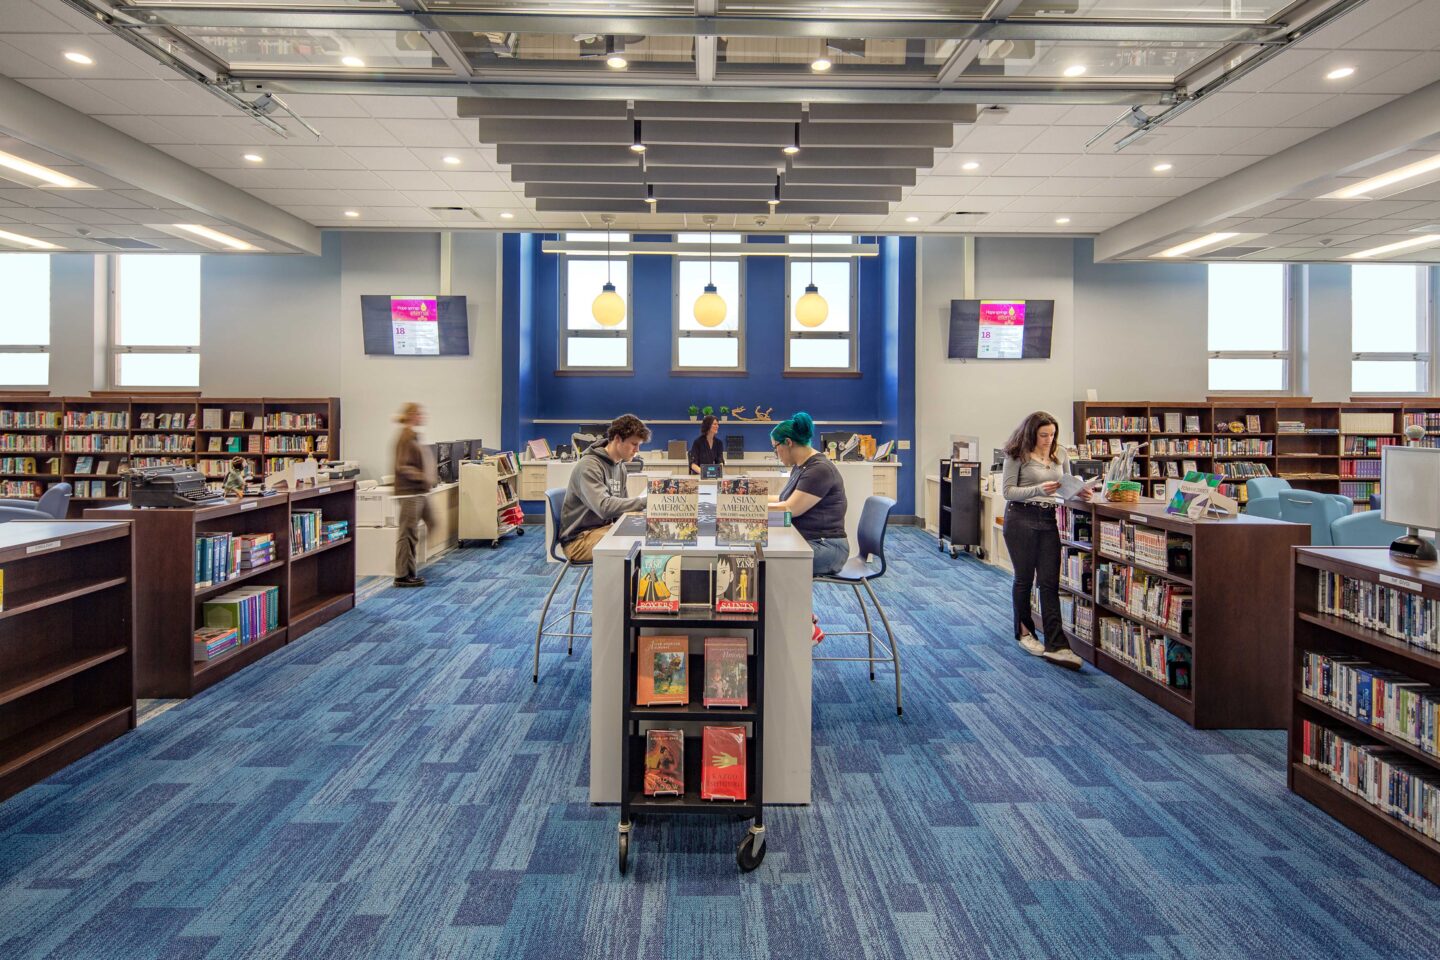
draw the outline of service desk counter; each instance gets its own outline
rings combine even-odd
[[[765,631],[763,779],[766,803],[809,804],[811,796],[811,548],[792,527],[770,526],[768,546],[763,549],[766,567],[764,601]],[[621,783],[620,757],[625,557],[636,542],[643,544],[643,536],[617,533],[623,523],[599,542],[593,554],[590,799],[593,803],[619,803]],[[666,546],[655,550],[690,557],[706,557],[730,550],[716,547],[713,536],[702,535],[695,546]],[[723,636],[737,631],[717,629],[691,632],[697,635]],[[725,723],[725,713],[716,710],[713,722]],[[702,498],[714,499],[713,484],[708,492],[702,487]],[[665,634],[662,627],[646,631]]]

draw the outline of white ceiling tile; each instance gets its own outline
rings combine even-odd
[[[76,20],[83,22],[85,18],[77,16],[65,16],[66,8],[52,4],[41,5],[35,0],[6,0],[4,29],[8,33],[25,34],[23,33],[69,32],[77,28]]]
[[[350,98],[372,118],[418,119],[449,118],[455,116],[454,100],[450,98],[434,99],[425,97],[378,95],[355,95]]]
[[[917,178],[916,185],[911,192],[918,195],[946,195],[959,197],[968,194],[981,178],[968,176],[960,177],[955,177],[932,174]]]
[[[326,141],[331,144],[342,147],[394,147],[403,146],[402,141],[398,139],[379,121],[366,117],[335,117],[310,121],[320,129]]]
[[[1258,67],[1228,84],[1227,89],[1233,92],[1256,92],[1268,90],[1281,81],[1325,56],[1324,51],[1295,48],[1290,48],[1269,62]]]
[[[408,149],[401,147],[348,147],[344,150],[367,169],[378,171],[408,171],[423,170],[416,157]]]
[[[382,171],[377,174],[393,189],[406,190],[444,191],[447,185],[444,180],[438,174],[422,170],[413,170],[409,171]]]
[[[951,197],[922,195],[913,194],[891,207],[893,212],[939,212],[948,211],[956,205],[957,200]]]
[[[1332,96],[1321,92],[1311,93],[1259,93],[1220,117],[1218,121],[1228,126],[1245,127],[1268,127],[1285,122],[1306,111],[1325,104]]]
[[[1075,158],[1060,171],[1067,177],[1106,177],[1120,175],[1133,169],[1137,162],[1134,156],[1127,153],[1118,154],[1110,153],[1097,153]]]
[[[1369,76],[1362,74],[1350,79],[1354,82],[1348,91],[1360,94],[1381,94],[1402,95],[1407,94],[1440,79],[1440,52],[1428,51],[1411,56],[1399,65],[1382,73]]]
[[[460,194],[466,206],[480,208],[510,208],[521,202],[514,193],[507,191],[491,191],[487,192],[465,191]]]
[[[164,124],[144,116],[122,115],[98,115],[94,118],[136,139],[154,146],[177,144],[193,146],[184,135],[176,132]]]
[[[1025,148],[1025,153],[1075,154],[1084,152],[1088,149],[1098,151],[1111,149],[1108,141],[1097,142],[1094,147],[1087,147],[1088,143],[1098,131],[1088,127],[1072,126],[1053,126],[1040,133]]]
[[[1017,176],[1034,177],[1048,177],[1057,173],[1071,161],[1070,157],[1065,155],[1032,153],[1027,151],[1013,156],[1001,163],[994,173],[998,176],[1007,177]]]
[[[64,79],[67,75],[59,65],[42,60],[23,49],[24,37],[11,36],[12,44],[0,40],[0,75],[25,82],[40,78],[51,78]]]
[[[1014,153],[1024,149],[1028,144],[1045,131],[1045,127],[1013,125],[977,125],[967,128],[957,128],[957,141],[951,152],[954,156],[965,153]],[[968,129],[962,138],[958,135],[961,129]]]
[[[1394,99],[1392,95],[1373,95],[1348,94],[1329,98],[1324,103],[1284,121],[1284,127],[1331,127],[1339,125],[1364,114]]]
[[[1379,19],[1374,19],[1382,15],[1383,5],[1367,3],[1361,5],[1360,9],[1340,19],[1342,23],[1359,13],[1366,13],[1376,25],[1373,29],[1360,33],[1351,33],[1350,46],[1356,49],[1401,50],[1425,51],[1440,48],[1440,17],[1436,17],[1433,0],[1425,0],[1405,9],[1404,15],[1392,15]],[[1346,25],[1352,30],[1361,30],[1368,20],[1359,18]]]
[[[465,191],[495,191],[512,189],[510,183],[496,174],[489,172],[446,172],[439,175],[446,188]]]
[[[403,144],[407,144],[418,156],[429,152],[438,153],[446,148],[462,148],[470,146],[473,141],[460,133],[449,120],[433,119],[384,119],[379,122]]]
[[[1237,150],[1249,155],[1264,156],[1272,155],[1321,133],[1325,132],[1325,128],[1276,127],[1260,131],[1253,137],[1240,144]]]
[[[999,196],[1014,197],[1023,195],[1043,183],[1046,178],[1038,177],[996,177],[987,177],[975,186],[970,195],[978,197]]]

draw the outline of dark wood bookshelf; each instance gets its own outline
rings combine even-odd
[[[355,482],[348,480],[327,482],[300,491],[232,500],[217,506],[165,509],[118,507],[87,509],[86,516],[132,520],[141,564],[136,576],[141,588],[136,616],[139,632],[137,685],[141,697],[188,698],[350,609],[355,604]],[[279,590],[279,625],[270,633],[209,660],[194,660],[193,634],[204,625],[204,603],[241,586],[276,586]],[[271,533],[275,540],[275,560],[258,568],[243,569],[224,582],[200,587],[195,584],[195,542],[198,535]],[[292,511],[321,508],[325,519],[348,520],[352,534],[301,556],[292,556]]]
[[[1429,768],[1440,777],[1440,758],[1397,736],[1380,729],[1304,693],[1303,670],[1306,653],[1361,659],[1382,670],[1392,670],[1418,682],[1440,686],[1440,655],[1339,616],[1321,612],[1318,596],[1322,573],[1335,574],[1428,601],[1440,602],[1440,565],[1407,563],[1391,558],[1387,548],[1318,548],[1294,550],[1293,575],[1290,610],[1291,688],[1287,770],[1289,787],[1295,792],[1432,882],[1440,883],[1440,844],[1335,782],[1324,771],[1303,762],[1303,722],[1317,723],[1354,742],[1379,744]]]
[[[1163,502],[1111,503],[1098,499],[1092,502],[1068,501],[1065,509],[1091,517],[1091,543],[1100,546],[1100,522],[1122,522],[1164,531],[1190,542],[1191,570],[1181,573],[1099,549],[1092,551],[1091,591],[1065,590],[1093,604],[1092,640],[1082,641],[1070,633],[1076,652],[1099,668],[1198,729],[1280,729],[1286,725],[1289,684],[1287,652],[1283,642],[1287,613],[1274,603],[1274,596],[1288,589],[1286,572],[1292,547],[1309,542],[1307,526],[1247,516],[1196,521],[1166,513]],[[1100,598],[1099,565],[1106,561],[1127,565],[1140,572],[1166,578],[1190,589],[1192,597],[1191,632],[1186,635]],[[1191,655],[1190,688],[1177,688],[1145,675],[1102,647],[1100,619],[1117,617],[1185,646]]]
[[[0,615],[0,800],[4,800],[135,727],[134,543],[130,523],[66,521],[13,521],[0,526],[0,565],[4,566],[6,607]]]

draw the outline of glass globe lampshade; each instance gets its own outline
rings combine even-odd
[[[708,328],[718,327],[724,322],[727,311],[727,304],[717,291],[717,287],[712,283],[708,283],[704,288],[704,292],[696,301],[693,308],[695,320],[702,326]]]
[[[805,293],[797,302],[795,308],[795,319],[803,326],[811,328],[821,326],[826,320],[828,316],[828,303],[818,292],[817,286],[812,283],[806,286]]]
[[[594,300],[592,306],[592,314],[597,323],[604,327],[613,327],[622,323],[625,318],[625,302],[618,294],[613,283],[606,282],[602,287],[602,291]]]

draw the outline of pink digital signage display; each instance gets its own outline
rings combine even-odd
[[[438,355],[440,349],[438,303],[435,297],[409,297],[391,297],[391,318],[394,353],[398,355]]]
[[[1018,359],[1023,357],[1025,313],[1025,301],[981,301],[979,305],[979,328],[978,359]]]

